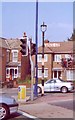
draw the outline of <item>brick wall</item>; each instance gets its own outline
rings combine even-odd
[[[0,64],[1,65],[0,76],[2,79],[2,81],[5,81],[6,79],[6,59],[7,61],[6,56],[7,55],[6,52],[7,52],[6,49],[2,48],[1,47],[0,50],[2,49],[2,57],[0,57],[0,62],[2,62],[2,64]]]
[[[22,56],[21,59],[21,79],[24,80],[26,79],[27,75],[31,74],[30,73],[31,67],[30,68],[30,63],[29,56]]]

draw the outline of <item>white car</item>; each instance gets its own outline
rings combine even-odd
[[[18,108],[18,104],[14,98],[6,95],[4,94],[0,94],[0,120],[5,119],[12,113],[17,112]]]
[[[66,92],[71,91],[75,88],[74,87],[73,83],[68,81],[64,81],[60,79],[53,79],[46,81],[44,84],[44,92],[52,92],[59,91],[63,93],[68,93]],[[38,93],[41,93],[42,91],[42,84],[38,84]]]

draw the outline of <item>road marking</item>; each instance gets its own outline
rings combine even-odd
[[[27,113],[20,110],[18,110],[18,113],[22,114],[22,115],[27,117],[30,118],[39,120],[41,119],[36,119],[38,118]]]

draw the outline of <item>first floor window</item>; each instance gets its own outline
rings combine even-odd
[[[67,59],[71,58],[71,55],[69,54],[65,54],[65,58]]]
[[[38,54],[38,62],[42,62],[42,54]],[[44,62],[47,62],[48,60],[48,55],[46,54],[44,54]]]
[[[57,62],[61,62],[61,55],[57,54],[55,54],[54,57],[54,61]]]
[[[42,54],[38,54],[37,58],[38,62],[42,62]]]
[[[18,50],[12,50],[12,61],[14,62],[18,62]]]

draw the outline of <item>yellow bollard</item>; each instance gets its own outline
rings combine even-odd
[[[18,86],[18,101],[26,101],[26,86],[25,85],[22,85]]]

